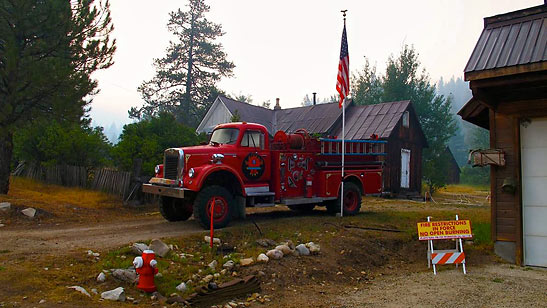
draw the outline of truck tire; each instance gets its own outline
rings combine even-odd
[[[187,200],[168,197],[162,196],[161,201],[159,208],[161,215],[167,220],[172,222],[179,221],[184,221],[188,219],[192,216],[192,208],[191,204]]]
[[[360,190],[358,186],[353,183],[349,182],[344,182],[344,215],[355,215],[360,212],[362,198]],[[334,214],[336,213],[340,213],[340,205],[341,201],[339,196],[337,200],[327,201],[326,204],[327,212]]]
[[[200,191],[194,201],[193,208],[194,216],[195,220],[199,222],[202,227],[206,229],[210,229],[210,209],[214,201],[213,225],[215,229],[222,228],[228,225],[233,215],[233,212],[236,206],[234,197],[231,194],[226,188],[216,185],[212,185],[204,188]]]
[[[288,205],[287,207],[293,211],[300,212],[312,212],[315,207],[315,204],[303,204],[299,205]]]

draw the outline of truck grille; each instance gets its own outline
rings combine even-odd
[[[164,162],[164,177],[165,179],[169,179],[176,180],[177,178],[178,162],[179,160],[178,153],[175,153],[175,155],[172,154],[170,155],[166,153],[165,155]]]

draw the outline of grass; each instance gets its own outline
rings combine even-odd
[[[73,187],[66,187],[57,185],[47,184],[27,178],[17,177],[12,177],[10,183],[10,190],[8,196],[1,196],[0,200],[5,201],[21,201],[27,203],[32,203],[39,204],[45,208],[57,207],[61,204],[68,204],[72,206],[83,208],[93,209],[110,208],[121,204],[121,200],[116,196],[97,191]]]

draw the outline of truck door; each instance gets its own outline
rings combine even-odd
[[[270,177],[270,160],[269,149],[266,148],[265,138],[266,138],[263,132],[259,130],[247,129],[244,133],[240,142],[239,153],[238,155],[241,159],[241,168],[243,179],[246,184],[263,183],[269,181]]]

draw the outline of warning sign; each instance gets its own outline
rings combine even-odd
[[[418,230],[419,240],[430,240],[447,239],[470,238],[472,237],[470,221],[468,220],[454,220],[450,221],[442,221],[420,222],[417,224]]]

